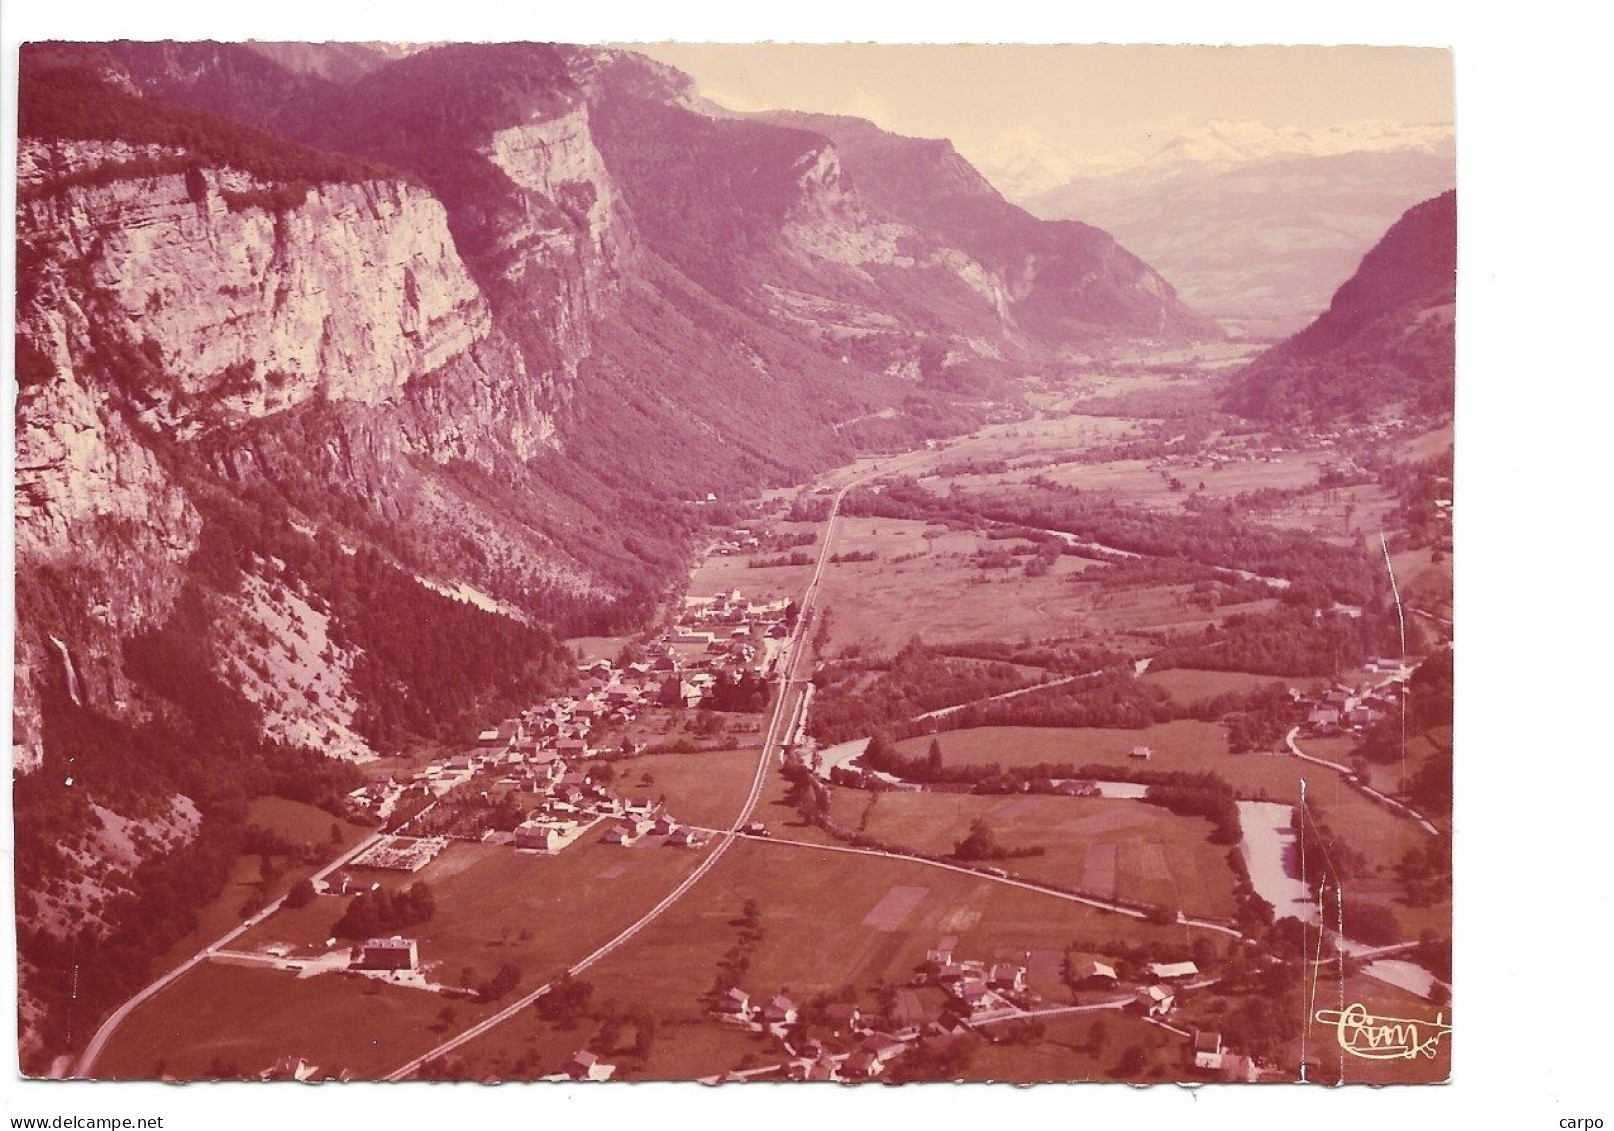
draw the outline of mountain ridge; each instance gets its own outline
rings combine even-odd
[[[1397,403],[1425,410],[1448,411],[1454,394],[1457,209],[1455,189],[1410,208],[1366,255],[1354,274],[1335,292],[1328,309],[1301,331],[1265,352],[1237,374],[1226,402],[1231,409],[1251,417],[1286,419],[1368,413]]]

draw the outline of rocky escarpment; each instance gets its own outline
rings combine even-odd
[[[768,122],[818,133],[833,141],[846,170],[870,210],[906,224],[983,267],[1013,324],[1043,350],[1085,345],[1118,335],[1177,341],[1221,338],[1220,328],[1185,305],[1168,282],[1102,230],[1074,221],[1044,221],[1008,202],[944,139],[907,138],[884,131],[859,118],[775,111],[761,117]]]
[[[394,399],[411,377],[442,368],[489,334],[492,324],[485,304],[454,250],[441,204],[419,188],[388,182],[336,183],[299,189],[265,183],[245,172],[194,167],[164,175],[127,177],[54,191],[42,180],[20,207],[19,230],[28,255],[82,274],[82,284],[94,294],[100,329],[138,346],[162,378],[135,391],[169,426],[280,412],[315,397],[375,403]],[[90,151],[60,176],[106,164],[105,156]]]

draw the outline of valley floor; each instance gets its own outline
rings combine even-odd
[[[1038,390],[1034,415],[917,451],[867,460],[763,500],[742,529],[715,531],[676,634],[578,641],[583,699],[603,708],[570,748],[542,709],[483,740],[484,758],[427,767],[413,792],[372,791],[388,808],[387,833],[365,837],[376,811],[329,831],[342,865],[276,876],[273,903],[243,926],[226,895],[156,972],[169,978],[104,1025],[76,1067],[79,1075],[135,1079],[316,1073],[360,1078],[883,1079],[1410,1082],[1446,1079],[1450,1044],[1400,1062],[1345,1058],[1316,1011],[1343,994],[1379,1016],[1450,1019],[1449,987],[1424,965],[1450,935],[1449,823],[1424,786],[1450,735],[1428,737],[1390,763],[1360,757],[1365,728],[1404,707],[1411,667],[1450,642],[1450,557],[1427,540],[1439,517],[1406,534],[1405,497],[1377,467],[1449,450],[1450,425],[1378,421],[1346,433],[1284,436],[1183,423],[1209,378],[1191,371],[1142,382],[1095,374]],[[1275,552],[1287,539],[1389,564],[1422,628],[1405,649],[1296,671],[1291,651],[1261,648],[1328,564]],[[377,929],[411,939],[419,958],[402,974],[367,968],[371,944],[335,929],[350,904],[421,884],[433,895],[430,916]],[[1302,608],[1346,647],[1383,596]],[[757,681],[755,701],[722,712],[690,705],[742,670]],[[372,843],[420,853],[414,872],[365,866]],[[309,836],[309,813],[281,806],[261,820]],[[1114,533],[1044,526],[1065,513],[1100,516]],[[313,899],[284,898],[312,874]],[[1238,538],[1207,537],[1218,517]]]

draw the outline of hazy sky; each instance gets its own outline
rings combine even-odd
[[[690,73],[708,97],[735,110],[789,108],[859,115],[901,134],[950,138],[967,151],[1015,128],[1031,127],[1056,145],[1102,154],[1129,147],[1147,151],[1166,136],[1212,119],[1250,120],[1309,129],[1353,122],[1451,123],[1453,116],[1451,56],[1434,48],[1337,47],[800,45],[659,44],[633,47]]]

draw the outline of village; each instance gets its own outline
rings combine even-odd
[[[678,714],[744,691],[765,703],[764,682],[780,662],[789,638],[794,606],[789,600],[750,601],[738,590],[686,598],[677,622],[643,647],[643,657],[620,662],[604,658],[580,662],[569,690],[479,733],[474,748],[428,764],[410,776],[392,776],[355,789],[348,800],[358,819],[384,822],[375,842],[311,885],[314,894],[344,897],[383,887],[360,872],[419,873],[455,841],[508,846],[518,852],[555,856],[603,824],[602,843],[615,846],[699,849],[712,833],[680,822],[659,797],[613,789],[610,761],[634,752],[622,732],[646,711],[663,708]],[[343,954],[345,960],[296,960],[272,947],[268,955],[306,974],[338,968],[442,993],[446,989],[425,977],[417,941],[404,936],[373,938]]]
[[[722,1024],[773,1037],[784,1057],[780,1063],[710,1077],[706,1083],[759,1079],[859,1083],[886,1076],[896,1060],[906,1054],[936,1055],[966,1033],[993,1040],[997,1027],[1083,1013],[1122,1012],[1182,1039],[1183,1068],[1199,1079],[1256,1082],[1264,1072],[1256,1061],[1225,1048],[1219,1032],[1179,1027],[1169,1019],[1181,998],[1195,988],[1211,985],[1193,961],[1134,963],[1067,957],[1065,976],[1075,1004],[1051,1005],[1028,986],[1028,953],[1001,953],[988,960],[957,955],[949,938],[928,952],[901,993],[915,1004],[883,1015],[866,1011],[854,1001],[819,998],[801,1004],[783,990],[762,1001],[736,985],[716,995],[712,1013]],[[1137,966],[1124,981],[1117,966]],[[924,1016],[917,1022],[906,1014],[918,1009]]]

